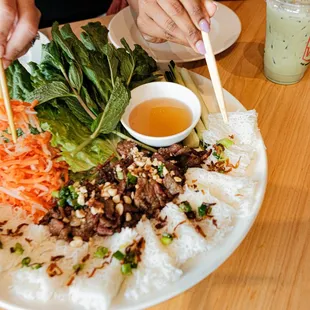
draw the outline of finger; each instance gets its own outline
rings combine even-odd
[[[5,53],[5,49],[8,37],[14,25],[15,18],[17,14],[17,10],[16,1],[7,0],[3,0],[1,1],[0,2],[0,58],[2,58]]]
[[[216,12],[218,8],[218,6],[216,2],[214,1],[206,0],[205,3],[205,7],[207,12],[210,17],[213,17]]]
[[[210,18],[207,11],[205,7],[200,0],[180,0],[180,2],[183,6],[187,12],[192,22],[193,22],[197,29],[201,29],[200,30],[208,33],[210,30]]]
[[[11,36],[7,44],[6,51],[4,57],[8,60],[13,60],[17,58],[27,47],[27,46],[36,36],[41,15],[39,11],[36,7],[33,0],[18,0],[17,3],[18,16],[19,16],[17,24],[14,31]]]
[[[139,16],[137,22],[138,27],[140,30],[145,40],[152,43],[162,43],[166,41],[170,41],[175,43],[182,44],[182,41],[172,35],[164,29],[158,26],[157,23],[146,15],[142,16],[144,17]]]
[[[183,44],[187,44],[187,41],[183,33],[176,24],[166,13],[157,3],[156,1],[151,1],[153,2],[148,2],[148,4],[143,6],[144,13],[142,16],[146,15],[147,16],[153,20],[157,25],[167,33],[167,37],[176,38]]]
[[[181,3],[177,0],[156,0],[160,6],[182,31],[184,33],[187,40],[192,48],[202,54],[205,54],[205,50],[203,42],[201,38],[201,33],[199,29],[194,25],[185,9]]]

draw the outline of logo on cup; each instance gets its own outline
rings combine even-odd
[[[310,61],[310,37],[307,44],[307,45],[304,52],[303,59],[305,62],[309,63]]]

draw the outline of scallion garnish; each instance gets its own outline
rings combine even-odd
[[[94,254],[94,257],[97,258],[103,258],[107,256],[105,255],[107,255],[109,251],[108,252],[108,248],[100,246],[99,246]]]
[[[121,271],[123,275],[128,275],[132,274],[132,268],[130,263],[125,263],[127,264],[123,264],[121,267]]]
[[[126,257],[125,256],[122,252],[118,251],[114,253],[113,256],[115,258],[118,260],[122,260]]]
[[[167,233],[163,233],[163,234],[160,240],[161,240],[162,244],[167,245],[171,244],[173,240],[173,236],[171,234]]]
[[[20,128],[19,127],[16,131],[17,136],[19,137],[23,135],[24,133],[22,129]]]
[[[21,263],[22,265],[22,267],[28,267],[31,261],[31,258],[30,257],[26,257],[24,258],[23,258]]]
[[[164,169],[164,165],[162,164],[158,166],[157,171],[158,169],[158,174],[160,177],[164,177],[163,173]]]
[[[217,141],[217,144],[220,144],[226,148],[230,148],[234,143],[235,142],[227,138],[223,138],[223,139]]]
[[[14,247],[10,248],[11,253],[16,253],[18,255],[22,255],[24,251],[24,250],[21,244],[20,243],[16,243],[14,248],[12,248]]]
[[[84,265],[85,264],[77,264],[73,266],[73,270],[76,272],[78,272],[83,269]]]
[[[59,198],[60,197],[59,192],[60,191],[53,191],[52,193],[52,197],[55,198]]]
[[[190,212],[192,211],[191,204],[190,206],[189,202],[185,201],[186,202],[182,202],[179,206],[180,210],[185,213]]]
[[[212,211],[212,210],[211,206],[215,204],[213,204],[203,203],[198,209],[198,213],[199,217],[203,217],[210,214]]]
[[[36,263],[32,265],[31,268],[32,269],[36,270],[41,268],[42,266],[42,264],[38,263]]]
[[[127,184],[130,184],[135,185],[137,182],[137,177],[133,175],[129,172],[127,175]]]

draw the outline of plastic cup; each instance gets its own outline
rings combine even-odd
[[[303,77],[310,63],[310,0],[266,0],[267,7],[266,30],[266,36],[264,60],[264,72],[266,77],[272,82],[280,84],[293,84],[299,82]]]

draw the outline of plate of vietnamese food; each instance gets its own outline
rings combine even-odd
[[[127,7],[118,13],[111,21],[109,25],[109,38],[116,47],[122,47],[121,39],[124,38],[127,40],[129,45],[133,48],[135,43],[143,47],[158,63],[169,63],[171,59],[178,63],[190,62],[204,59],[204,55],[196,53],[192,48],[169,42],[162,43],[158,44],[150,43],[144,40],[136,24],[135,15],[129,7]],[[215,55],[224,51],[236,42],[241,32],[241,23],[237,15],[231,9],[224,5],[217,2],[218,9],[215,15],[211,20],[211,25],[210,38]]]
[[[108,30],[99,23],[91,23],[84,26],[80,41],[74,34],[68,24],[60,28],[56,22],[52,30],[53,41],[42,47],[42,58],[39,64],[30,62],[31,74],[16,60],[6,71],[18,137],[16,145],[12,141],[2,100],[0,107],[0,307],[7,309],[87,309],[91,310],[120,309],[143,309],[164,301],[190,288],[209,275],[231,255],[248,233],[258,213],[264,197],[267,179],[267,161],[264,143],[258,128],[256,110],[247,111],[236,98],[224,90],[228,113],[229,124],[224,124],[218,109],[210,80],[171,64],[169,72],[164,75],[157,71],[156,62],[138,45],[133,51],[124,40],[124,47],[118,49],[108,42]],[[175,122],[176,109],[185,109],[187,97],[196,102],[200,117],[194,120],[194,113],[185,127],[180,127],[178,132],[194,127],[183,142],[174,131],[159,135],[149,128],[136,128],[129,120],[138,99],[147,111],[146,117],[166,111],[171,117],[158,118],[164,128]],[[148,145],[133,133],[140,130],[145,137],[173,137],[177,143],[163,147]],[[168,84],[179,88],[174,96],[164,87]],[[133,136],[121,126],[127,120]],[[148,101],[157,99],[157,104],[147,105]],[[163,106],[162,101],[170,103]]]

